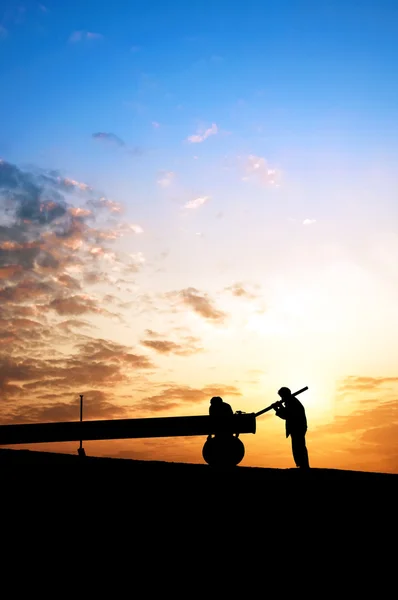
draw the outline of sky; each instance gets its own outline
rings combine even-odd
[[[394,1],[225,1],[58,1],[2,0],[0,14],[0,424],[76,420],[79,416],[79,395],[83,393],[86,419],[134,418],[207,414],[211,396],[219,395],[236,410],[256,412],[278,399],[276,390],[285,385],[295,391],[308,385],[301,397],[309,425],[307,444],[312,467],[398,473],[398,168],[398,7]],[[86,453],[91,455],[202,463],[203,437],[85,442]],[[257,419],[257,433],[241,436],[247,450],[241,465],[286,468],[294,466],[283,422],[268,413]],[[34,446],[38,449],[76,453],[76,443]]]

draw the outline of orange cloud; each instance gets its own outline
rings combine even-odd
[[[245,297],[251,299],[257,298],[256,297],[256,295],[246,290],[241,283],[235,283],[225,288],[226,291],[230,291],[234,296],[239,297]]]
[[[183,340],[185,344],[173,342],[169,340],[151,339],[142,340],[141,344],[155,351],[160,354],[175,354],[181,356],[189,356],[197,353],[203,350],[201,347],[196,345],[198,340],[197,338],[188,337]]]
[[[96,300],[83,296],[75,296],[71,296],[64,298],[56,298],[49,303],[49,308],[54,309],[59,315],[79,315],[91,312],[104,314],[106,311],[97,306]]]
[[[166,411],[181,405],[186,404],[198,403],[208,399],[210,401],[211,397],[216,396],[241,396],[242,394],[237,387],[229,385],[214,384],[199,388],[192,388],[188,386],[182,386],[178,385],[167,387],[159,394],[144,398],[137,407],[137,411],[141,409],[145,411],[154,412]]]
[[[0,267],[0,280],[3,279],[9,279],[13,277],[16,273],[20,273],[22,270],[22,266],[20,265],[9,265],[4,267]]]
[[[80,399],[73,402],[66,402],[63,400],[64,394],[45,394],[41,397],[48,402],[27,403],[17,407],[12,408],[3,414],[3,419],[5,423],[26,423],[49,422],[63,422],[76,421],[79,417],[79,407]],[[129,414],[128,408],[113,401],[109,400],[109,394],[96,390],[87,390],[84,394],[84,415],[87,420],[98,420],[107,419],[128,418]]]
[[[224,322],[227,314],[215,308],[212,302],[209,298],[207,294],[201,294],[196,288],[187,288],[179,291],[170,292],[165,295],[165,297],[173,300],[174,299],[181,302],[192,309],[198,315],[207,320],[220,323]]]
[[[378,390],[384,385],[394,383],[398,383],[398,377],[371,377],[347,376],[339,387],[340,392],[374,390]]]
[[[125,260],[123,254],[108,249],[108,240],[116,239],[113,233],[138,233],[142,230],[139,226],[118,222],[122,213],[121,205],[99,194],[88,185],[60,177],[54,173],[24,171],[3,160],[0,164],[0,295],[1,308],[0,329],[0,395],[8,400],[0,408],[0,419],[18,410],[21,403],[27,405],[27,400],[40,406],[43,391],[48,393],[46,409],[50,410],[51,400],[73,391],[71,387],[109,389],[117,385],[130,385],[133,379],[144,380],[142,371],[148,372],[155,367],[148,357],[127,347],[86,335],[96,331],[95,327],[78,317],[98,314],[109,317],[121,319],[120,315],[106,310],[109,294],[106,290],[95,296],[81,293],[83,285],[98,283],[122,290],[127,282],[121,276],[115,282],[104,270],[104,261],[111,261],[121,275],[132,269],[132,256]],[[69,200],[77,196],[85,202],[82,207],[74,207]],[[100,219],[101,229],[93,227]]]

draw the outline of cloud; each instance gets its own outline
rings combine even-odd
[[[80,399],[70,402],[65,402],[62,394],[44,394],[43,398],[47,402],[24,403],[19,406],[14,406],[4,411],[2,418],[5,423],[26,423],[49,422],[68,422],[78,420],[79,416]],[[95,420],[125,418],[129,418],[129,408],[108,399],[110,394],[96,390],[86,390],[83,397],[84,407],[84,416],[86,420]]]
[[[161,171],[160,173],[160,177],[157,181],[158,184],[162,187],[169,187],[173,182],[176,176],[175,172],[169,171]]]
[[[153,330],[149,329],[146,329],[145,331],[145,335],[152,338],[157,338],[161,337],[161,334],[158,333]]]
[[[119,147],[119,148],[123,148],[126,153],[133,156],[142,156],[144,152],[142,148],[138,146],[132,147],[127,147],[125,142],[115,134],[108,132],[97,132],[92,134],[92,138],[100,142]]]
[[[139,234],[143,233],[144,229],[143,231],[142,227],[136,224],[132,224],[127,226],[130,230],[137,234]]]
[[[96,339],[81,335],[74,338],[69,335],[64,337],[64,342],[74,345],[73,353],[65,355],[52,351],[52,356],[46,356],[49,351],[43,352],[48,342],[58,334],[58,344],[62,342],[62,334],[71,332],[56,328],[52,331],[43,327],[43,324],[25,322],[20,328],[20,337],[25,346],[30,346],[30,356],[25,355],[18,357],[7,355],[4,352],[0,354],[0,394],[9,401],[38,395],[40,399],[45,390],[61,394],[71,393],[76,387],[83,389],[92,386],[96,388],[111,389],[116,385],[127,384],[134,373],[153,368],[153,363],[144,355],[132,352],[130,348],[108,340]],[[31,352],[34,347],[41,351],[36,356]],[[14,350],[17,349],[16,337],[12,340]],[[2,406],[0,410],[0,416],[7,407]]]
[[[316,221],[315,219],[306,219],[303,221],[303,225],[307,225],[305,226],[311,225],[317,222]]]
[[[75,188],[77,188],[83,192],[92,190],[92,189],[88,184],[71,179],[67,178],[62,178],[58,177],[58,181],[64,185],[66,189],[71,186]]]
[[[337,468],[350,468],[368,471],[371,470],[383,472],[398,472],[398,376],[369,376],[347,376],[340,383],[338,390],[340,398],[344,400],[344,407],[348,396],[350,397],[351,411],[348,415],[346,408],[343,409],[345,414],[337,414],[333,420],[326,424],[313,427],[310,433],[312,440],[316,443],[321,440],[324,447],[336,447],[335,462]],[[337,409],[342,405],[336,404]]]
[[[247,181],[251,179],[256,180],[265,185],[277,185],[280,178],[280,174],[278,170],[269,167],[268,163],[265,158],[253,155],[249,155],[245,161],[244,170],[245,168],[246,176],[242,179]]]
[[[377,391],[386,385],[398,384],[398,377],[378,377],[356,376],[347,376],[339,386],[339,391],[343,392],[360,391]]]
[[[207,139],[208,137],[212,135],[216,135],[218,133],[218,129],[217,125],[213,123],[212,126],[204,131],[198,131],[197,134],[190,136],[187,138],[188,142],[193,143],[200,143]]]
[[[245,297],[251,299],[253,299],[257,297],[256,295],[250,292],[249,292],[244,288],[242,283],[235,283],[225,288],[226,291],[230,291],[234,296],[239,297]]]
[[[141,410],[158,413],[156,412],[166,411],[187,404],[193,404],[200,403],[207,400],[210,402],[211,397],[216,396],[220,396],[224,398],[230,396],[235,396],[237,397],[242,395],[240,391],[237,387],[229,385],[213,384],[200,388],[192,388],[188,386],[180,385],[176,385],[165,387],[161,393],[147,397],[142,400],[137,408]]]
[[[106,314],[109,312],[98,306],[95,298],[90,298],[86,295],[76,295],[74,296],[69,296],[65,298],[60,297],[52,300],[48,306],[49,308],[55,310],[60,315],[80,315],[90,313]]]
[[[156,122],[157,121],[152,121],[152,124],[153,128],[157,129],[158,128],[160,127],[160,123]]]
[[[346,416],[338,415],[330,423],[316,427],[311,433],[311,438],[315,442],[321,438],[323,444],[335,445],[338,437],[338,454],[335,461],[343,462],[343,468],[351,468],[369,471],[373,470],[381,472],[398,472],[398,400],[395,396],[388,400],[384,394],[380,400],[365,399],[361,401],[361,408]],[[371,385],[372,378],[378,390],[383,378],[376,378],[360,377]],[[398,381],[398,378],[385,378],[389,380]],[[364,388],[363,392],[370,388]]]
[[[87,39],[94,40],[98,39],[102,39],[103,37],[103,35],[98,33],[88,32],[86,34]]]
[[[108,388],[117,384],[129,384],[138,371],[154,369],[154,365],[144,354],[114,342],[90,337],[87,333],[96,333],[95,324],[85,321],[93,316],[122,320],[119,304],[113,302],[114,312],[108,310],[110,295],[116,290],[124,292],[126,283],[124,277],[142,265],[143,257],[139,252],[129,255],[109,247],[117,238],[142,232],[139,225],[126,223],[120,220],[123,213],[121,205],[96,192],[91,186],[61,176],[57,172],[35,169],[25,170],[0,159],[0,394],[10,405],[0,407],[0,416],[14,404],[28,399],[41,401],[43,389],[55,394],[71,393],[73,387]],[[89,286],[94,286],[101,284],[96,293],[86,291]]]
[[[116,135],[112,133],[96,132],[98,133],[93,133],[92,136],[96,140],[105,142],[118,145],[118,146],[123,147],[125,146],[125,142],[120,138]]]
[[[159,339],[160,335],[151,330],[146,330],[147,336],[152,339],[145,339],[141,341],[141,344],[146,347],[151,349],[160,354],[166,355],[173,354],[181,356],[189,356],[200,352],[204,349],[198,345],[199,340],[195,337],[189,336],[180,339],[180,344],[170,340]]]
[[[75,31],[70,35],[69,40],[70,43],[75,43],[86,40],[98,40],[103,39],[103,35],[98,33],[91,32],[80,30],[76,31]]]
[[[76,329],[87,328],[91,329],[95,327],[90,323],[81,319],[67,319],[67,320],[59,322],[58,326],[61,330],[63,329],[68,332],[72,333]]]
[[[214,307],[213,303],[206,294],[202,294],[196,289],[191,287],[178,291],[170,292],[165,295],[166,298],[177,301],[190,308],[198,315],[207,320],[219,323],[223,323],[227,315]]]
[[[153,368],[153,363],[145,356],[131,352],[130,348],[126,346],[109,340],[99,339],[91,339],[78,344],[80,354],[88,360],[92,361],[94,364],[106,361],[108,365],[116,365],[125,368],[131,367],[135,369],[146,369]]]
[[[189,209],[196,209],[202,206],[210,200],[210,196],[201,196],[203,197],[198,197],[192,200],[187,202],[184,206],[184,208]]]

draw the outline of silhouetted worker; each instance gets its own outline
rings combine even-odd
[[[221,430],[216,432],[216,437],[218,438],[222,437],[223,438],[232,436],[232,432],[227,432],[223,431],[224,418],[228,420],[233,414],[233,411],[231,407],[228,403],[224,402],[221,397],[212,397],[210,401],[209,413],[211,417],[215,417],[221,421]]]
[[[209,412],[210,416],[225,417],[233,415],[233,411],[231,407],[228,403],[224,402],[221,397],[213,397],[210,401],[210,405]]]
[[[293,457],[297,467],[304,469],[310,469],[309,465],[308,452],[306,446],[305,436],[307,431],[307,421],[304,406],[296,397],[291,394],[291,390],[286,387],[281,387],[278,393],[282,400],[272,405],[275,411],[277,416],[286,421],[286,439],[290,434],[291,440]]]

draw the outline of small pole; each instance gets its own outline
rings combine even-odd
[[[83,395],[80,395],[80,423],[82,423],[83,419]],[[82,436],[80,439],[80,446],[78,450],[78,455],[83,457],[86,456],[85,453],[82,442]]]

